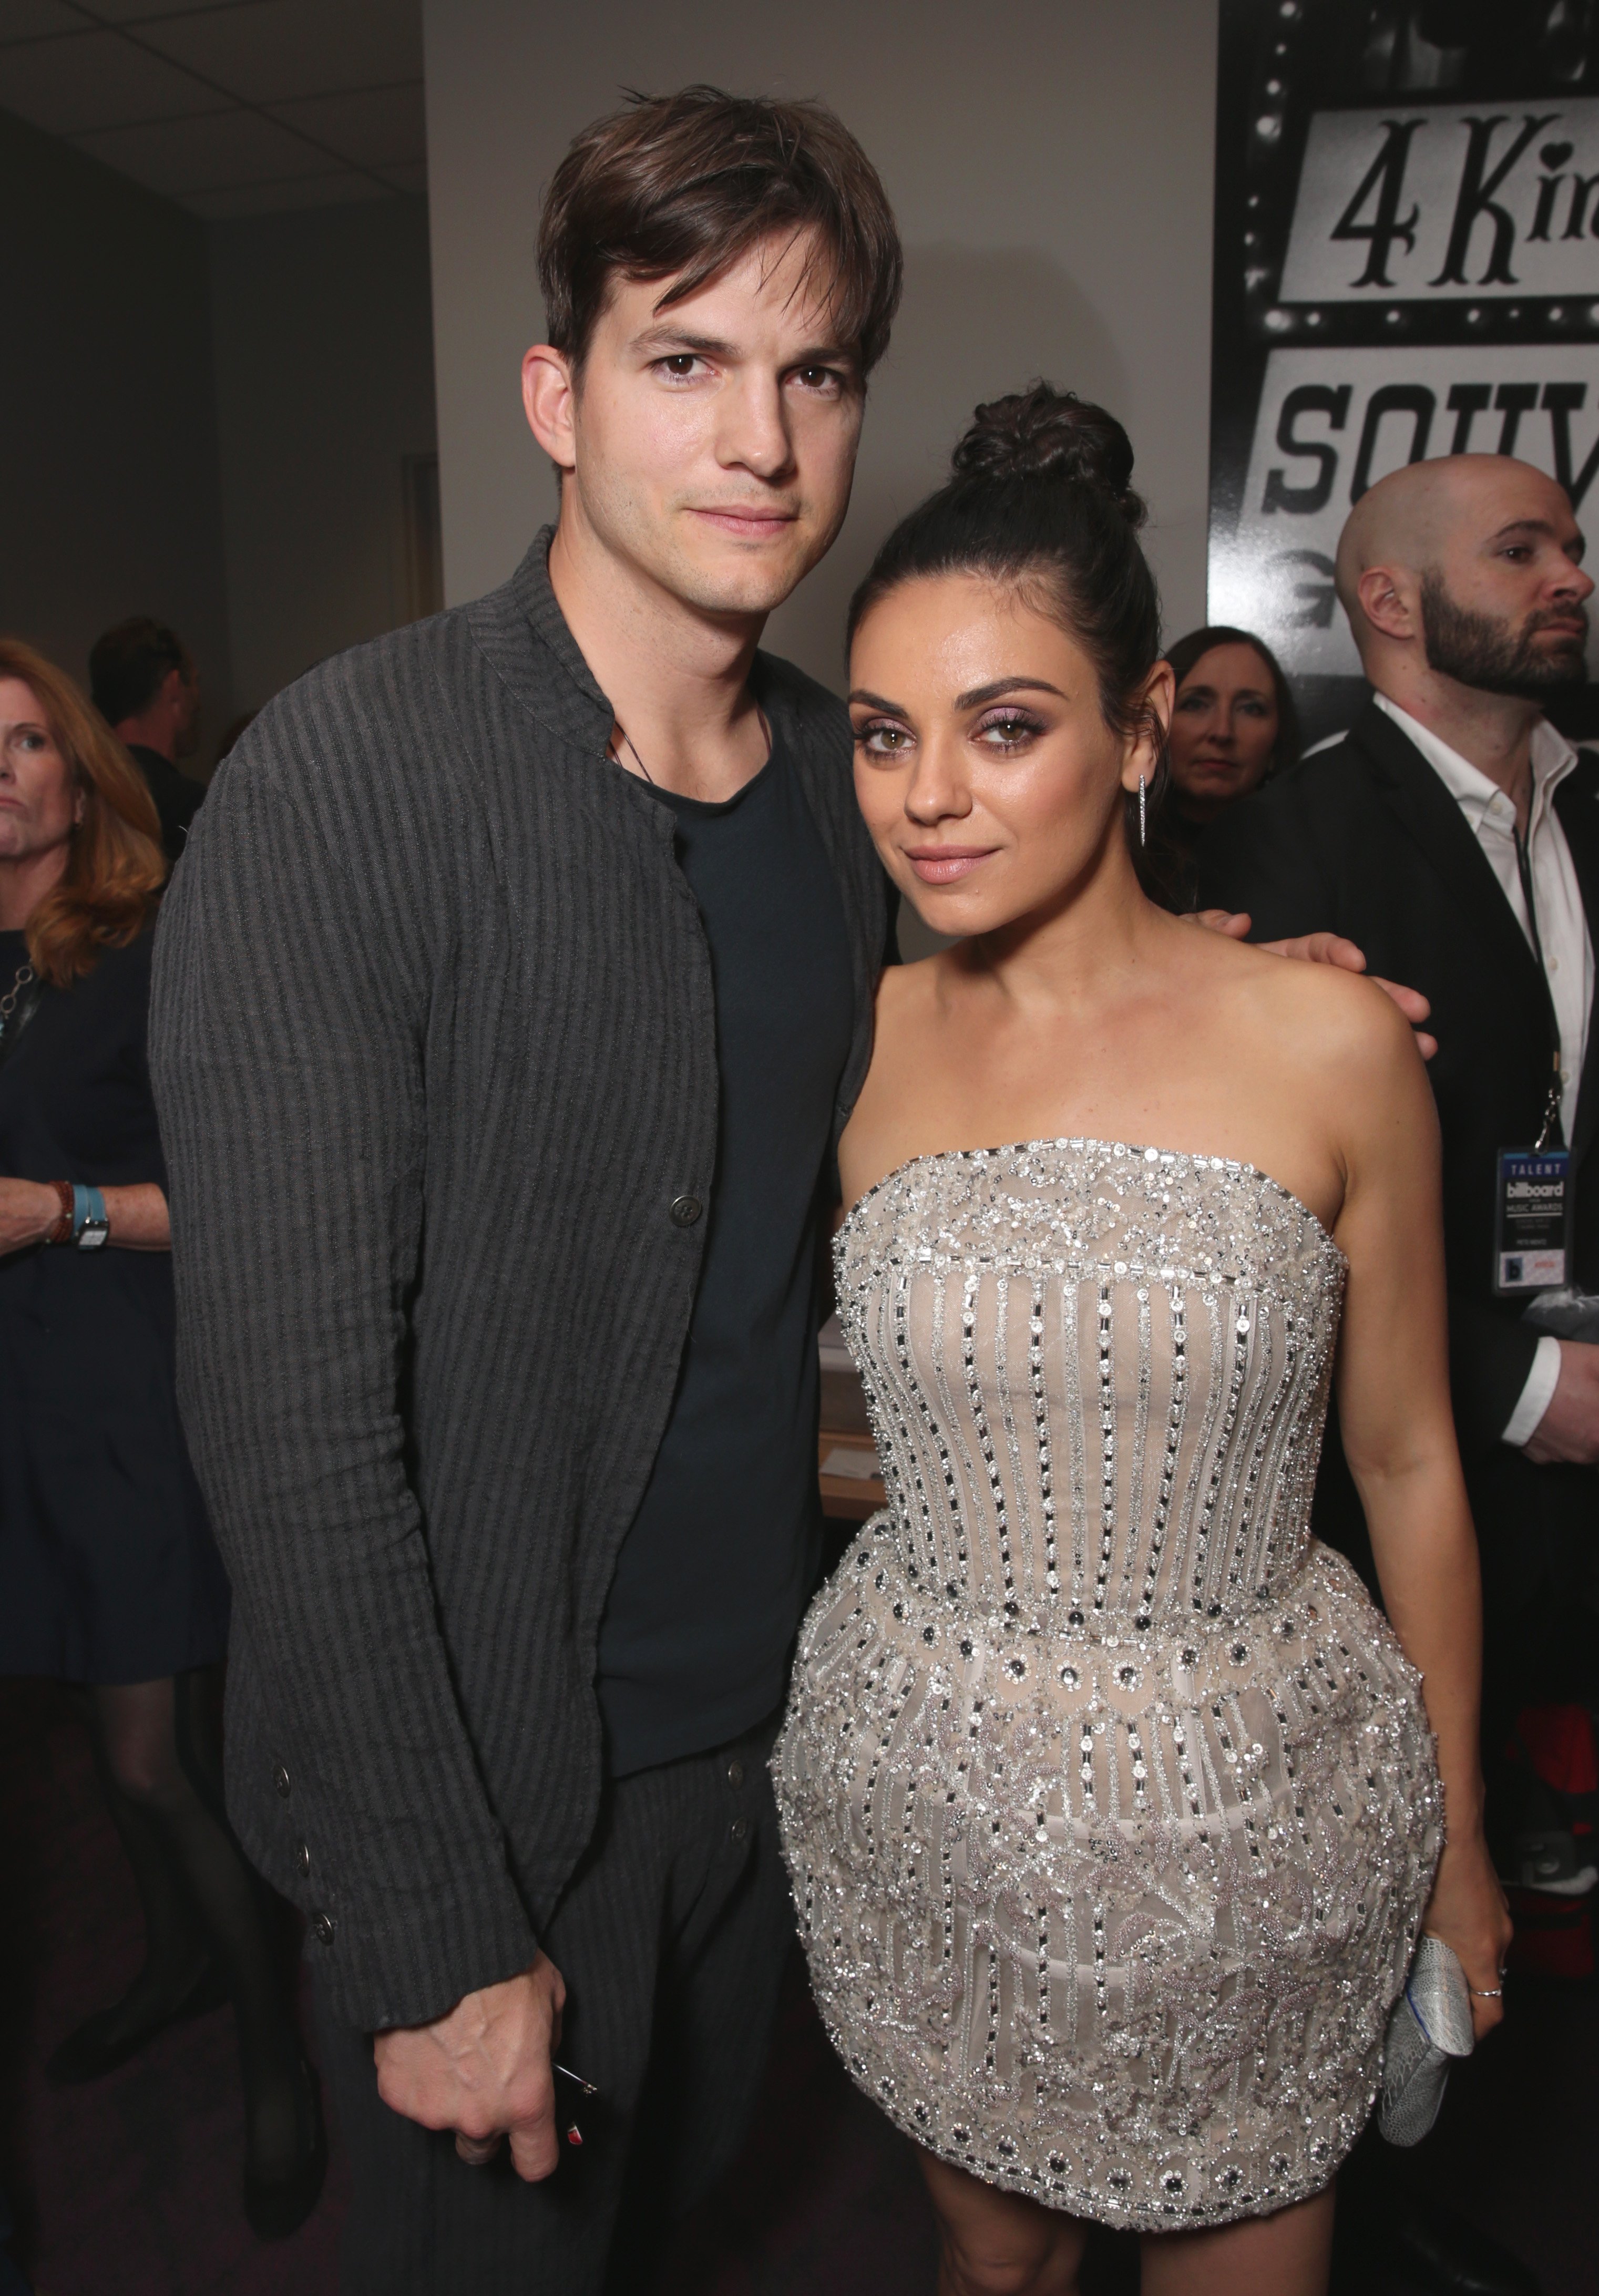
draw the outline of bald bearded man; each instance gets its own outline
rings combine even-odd
[[[1582,570],[1583,539],[1565,490],[1529,464],[1477,454],[1413,464],[1378,482],[1353,509],[1340,542],[1336,581],[1374,696],[1346,736],[1227,812],[1201,852],[1201,899],[1250,914],[1257,939],[1330,930],[1358,942],[1373,969],[1415,985],[1431,1001],[1439,1049],[1431,1066],[1442,1135],[1454,1404],[1482,1552],[1485,1618],[1484,1751],[1491,1767],[1524,1704],[1599,1698],[1599,1344],[1541,1335],[1523,1316],[1542,1277],[1529,1257],[1518,1269],[1499,1233],[1505,1151],[1565,1147],[1573,1199],[1567,1281],[1599,1294],[1599,1067],[1591,1025],[1599,902],[1599,754],[1573,749],[1546,720],[1546,702],[1584,681],[1590,577]],[[1330,1440],[1316,1493],[1316,1529],[1370,1570],[1363,1521],[1340,1445]],[[1435,2252],[1435,2287],[1526,2287],[1508,2259],[1497,2276],[1480,2256],[1464,2276]],[[1493,1827],[1503,1863],[1513,1865],[1528,1814],[1505,1796]],[[1567,1883],[1581,1888],[1580,1847],[1567,1834],[1561,1846]]]
[[[1341,744],[1306,759],[1220,823],[1201,861],[1202,898],[1250,913],[1256,938],[1331,929],[1358,942],[1373,968],[1414,983],[1431,999],[1439,1052],[1431,1066],[1443,1136],[1456,1408],[1482,1544],[1488,1632],[1485,1717],[1491,1756],[1521,1702],[1599,1693],[1599,1345],[1543,1336],[1522,1318],[1532,1291],[1505,1289],[1496,1255],[1500,1152],[1548,1140],[1569,1147],[1575,1203],[1570,1281],[1599,1292],[1599,1064],[1591,1054],[1595,923],[1599,918],[1599,755],[1573,749],[1546,719],[1544,702],[1584,680],[1590,577],[1582,570],[1583,539],[1564,489],[1535,468],[1505,456],[1472,455],[1414,464],[1382,480],[1355,506],[1340,542],[1336,582],[1374,696]],[[1363,1534],[1333,1460],[1317,1499],[1326,1530],[1356,1546]]]

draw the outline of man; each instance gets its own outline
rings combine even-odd
[[[552,182],[539,245],[549,337],[525,362],[528,420],[561,476],[561,514],[502,592],[321,667],[262,713],[221,771],[163,922],[152,1046],[173,1185],[186,1425],[236,1588],[229,1736],[232,1808],[246,1847],[307,1911],[328,2070],[357,2169],[347,2266],[352,2290],[442,2292],[643,2290],[668,2226],[730,2157],[753,2095],[791,1923],[766,1771],[791,1640],[817,1568],[815,1275],[836,1140],[864,1073],[889,922],[884,882],[853,801],[849,720],[834,698],[756,648],[766,617],[830,545],[846,511],[868,373],[886,344],[901,274],[894,222],[870,163],[827,111],[691,90],[602,120],[578,138]],[[504,2131],[512,2160],[470,2165]]]
[[[1294,767],[1217,825],[1201,856],[1201,898],[1249,912],[1258,936],[1330,930],[1356,940],[1374,967],[1417,986],[1430,1000],[1439,1048],[1430,1067],[1441,1124],[1454,1402],[1482,1552],[1485,1622],[1484,1747],[1490,1770],[1526,1703],[1593,1700],[1599,1685],[1599,1344],[1541,1333],[1525,1310],[1562,1270],[1518,1250],[1515,1185],[1546,1185],[1561,1168],[1546,1154],[1531,1184],[1505,1156],[1541,1147],[1568,1154],[1569,1231],[1531,1239],[1565,1255],[1563,1279],[1582,1292],[1599,1292],[1599,1062],[1593,1052],[1594,931],[1599,917],[1599,755],[1574,750],[1546,719],[1544,703],[1582,680],[1591,579],[1582,570],[1583,541],[1564,489],[1529,464],[1482,454],[1415,463],[1382,480],[1357,504],[1340,540],[1336,584],[1374,695],[1342,742]],[[1317,1490],[1320,1534],[1369,1563],[1357,1502],[1336,1442],[1329,1445]],[[1435,2285],[1521,2285],[1504,2274],[1460,2282],[1435,2252]],[[1490,1799],[1490,1823],[1503,1857],[1516,1814]]]
[[[766,1768],[792,1635],[816,1570],[815,1252],[832,1144],[864,1072],[888,923],[885,887],[853,802],[842,707],[756,646],[765,619],[832,542],[847,508],[867,373],[885,345],[900,285],[899,243],[875,172],[830,113],[692,91],[603,120],[578,139],[551,186],[539,250],[550,338],[526,362],[528,418],[562,477],[561,514],[503,591],[319,668],[261,714],[221,770],[163,922],[152,1049],[174,1182],[186,1422],[237,1591],[230,1687],[231,1808],[249,1851],[307,1909],[329,2074],[357,2168],[347,2284],[358,2291],[598,2290],[621,2212],[644,2253],[612,2259],[615,2286],[641,2287],[664,2226],[726,2161],[751,2101],[791,1924]],[[510,2139],[511,2161],[469,2166],[438,2130]],[[551,2076],[553,2038],[595,2100]]]
[[[193,660],[181,638],[168,626],[142,616],[119,624],[98,638],[88,659],[93,701],[138,764],[156,804],[167,858],[175,864],[184,849],[189,827],[205,796],[205,785],[177,770],[177,760],[195,754],[201,688]]]

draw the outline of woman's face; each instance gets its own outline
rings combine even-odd
[[[854,728],[857,798],[886,868],[930,927],[952,936],[988,933],[1023,918],[1044,915],[1103,866],[1132,872],[1123,829],[1123,793],[1154,774],[1155,743],[1146,736],[1124,741],[1104,725],[1095,670],[1086,653],[1052,619],[1026,604],[1013,588],[974,575],[957,574],[905,582],[877,603],[858,627],[851,650],[849,708]],[[1170,670],[1159,664],[1148,696],[1159,718],[1169,706]]]
[[[32,688],[19,678],[0,678],[0,861],[34,861],[53,849],[65,846],[82,811],[81,798],[74,789],[70,769]]]
[[[1251,645],[1232,642],[1211,648],[1194,665],[1177,692],[1170,726],[1169,759],[1178,810],[1192,819],[1206,819],[1259,786],[1270,767],[1280,728],[1275,686],[1269,667]]]

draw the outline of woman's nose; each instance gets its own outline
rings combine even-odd
[[[964,817],[971,809],[971,798],[963,777],[953,769],[953,761],[939,758],[935,750],[923,749],[913,768],[904,800],[907,816],[919,822],[929,823],[949,817]]]

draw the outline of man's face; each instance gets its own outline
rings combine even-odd
[[[1432,669],[1473,689],[1538,699],[1586,680],[1587,602],[1595,586],[1581,568],[1584,542],[1563,488],[1528,466],[1506,459],[1502,470],[1485,472],[1441,536],[1437,558],[1422,576],[1420,601],[1427,661]]]
[[[762,243],[697,293],[660,310],[666,283],[619,280],[594,331],[576,390],[562,515],[584,521],[609,553],[627,562],[673,596],[705,612],[765,616],[783,601],[832,544],[847,512],[865,399],[855,354],[837,342],[816,291],[815,244],[808,239]]]

